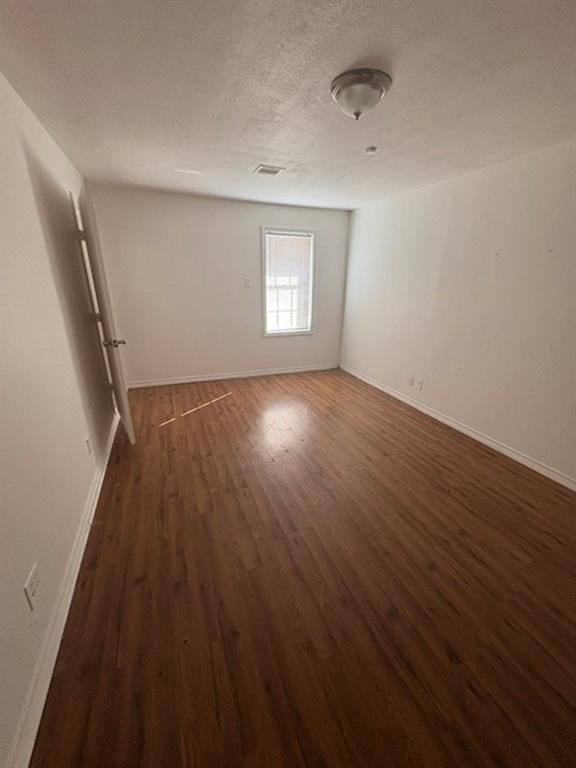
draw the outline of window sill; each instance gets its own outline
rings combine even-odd
[[[313,334],[313,330],[308,330],[306,331],[290,331],[268,332],[263,332],[263,336],[266,338],[273,338],[293,336],[304,336]]]

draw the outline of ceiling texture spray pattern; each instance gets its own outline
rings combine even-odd
[[[5,0],[0,4],[0,68],[82,173],[91,180],[272,202],[346,208],[360,207],[395,193],[429,184],[569,138],[576,128],[576,5],[568,0],[199,0],[111,0],[28,2]],[[330,98],[330,83],[339,72],[356,67],[378,67],[391,74],[394,83],[382,104],[357,122],[345,117]],[[277,178],[268,178],[252,173],[259,163],[286,168]],[[203,175],[176,173],[175,168],[199,170]],[[366,146],[378,146],[378,154],[365,154]]]

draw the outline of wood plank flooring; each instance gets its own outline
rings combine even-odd
[[[142,389],[131,393],[138,439],[134,448],[118,434],[88,544],[31,764],[33,768],[419,768],[555,767],[576,765],[576,495],[340,371],[324,372]]]

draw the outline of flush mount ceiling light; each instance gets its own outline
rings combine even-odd
[[[333,99],[337,102],[344,114],[353,117],[357,120],[366,112],[374,108],[381,100],[392,85],[392,78],[382,70],[369,68],[351,70],[341,73],[332,81],[330,90]]]

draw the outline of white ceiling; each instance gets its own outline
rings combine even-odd
[[[2,0],[0,7],[0,68],[87,178],[97,180],[264,201],[349,208],[365,205],[392,193],[428,184],[569,138],[576,126],[576,5],[570,0],[186,0],[46,0],[40,2]],[[343,69],[373,65],[389,71],[395,83],[382,104],[357,123],[341,114],[329,95],[330,80]],[[257,163],[283,165],[288,169],[275,179],[252,175]],[[204,176],[181,175],[174,171],[177,166],[203,170]],[[363,155],[368,144],[381,147],[374,157]]]

